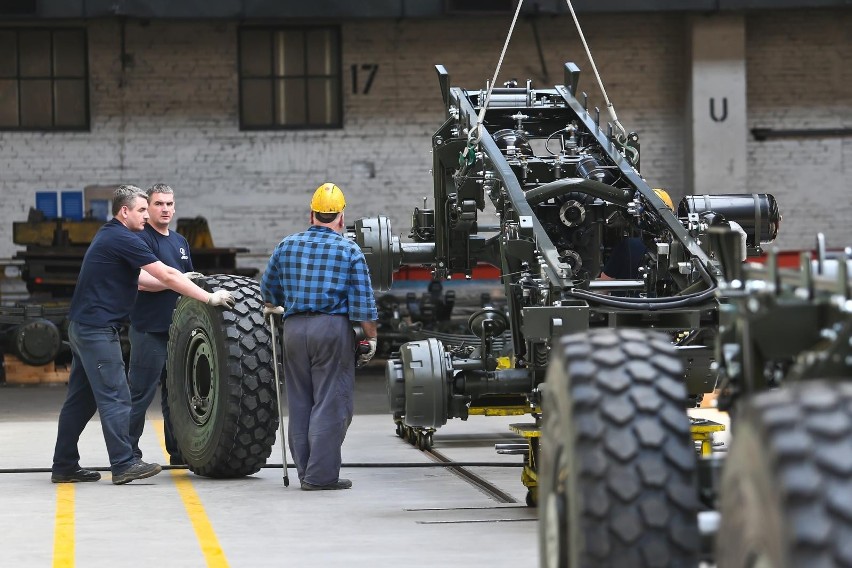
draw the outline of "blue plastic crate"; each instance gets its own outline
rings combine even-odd
[[[63,218],[71,220],[81,220],[83,217],[83,191],[63,191],[61,195],[62,213]]]
[[[58,203],[57,192],[43,191],[41,192],[36,192],[36,208],[43,213],[46,219],[56,219],[58,216]]]

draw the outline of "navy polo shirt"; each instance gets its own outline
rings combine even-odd
[[[100,327],[114,326],[126,321],[136,299],[139,273],[140,268],[158,260],[148,245],[136,234],[115,219],[111,219],[98,230],[85,255],[72,299],[69,319],[82,324]]]
[[[175,306],[180,294],[172,290],[168,289],[163,291],[153,292],[139,291],[135,305],[130,315],[131,323],[134,329],[141,332],[168,332]],[[140,238],[148,244],[157,258],[167,265],[185,273],[193,270],[188,242],[183,236],[176,232],[170,231],[168,236],[161,234],[148,224],[140,234]]]
[[[644,256],[647,251],[647,247],[642,239],[637,237],[630,237],[622,240],[613,248],[609,259],[605,265],[603,272],[612,278],[617,279],[634,279],[638,277],[638,270]]]

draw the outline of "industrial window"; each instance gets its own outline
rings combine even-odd
[[[86,37],[86,30],[78,28],[0,28],[0,130],[87,130],[89,126]]]
[[[340,128],[342,124],[342,111],[340,33],[337,27],[295,28],[266,28],[246,27],[239,30],[240,122],[241,129],[283,129]]]

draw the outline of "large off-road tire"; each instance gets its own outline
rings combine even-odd
[[[758,394],[742,403],[734,418],[731,447],[723,472],[721,487],[721,525],[716,541],[716,558],[718,567],[770,566],[777,568],[812,567],[852,567],[852,385],[822,381],[809,381]]]
[[[553,351],[544,385],[542,434],[539,471],[540,564],[549,568],[635,567],[696,567],[700,543],[697,525],[696,456],[685,405],[687,395],[682,376],[682,364],[665,335],[636,330],[595,330],[563,337]]]
[[[178,446],[190,470],[200,475],[218,478],[228,478],[249,475],[258,471],[269,457],[278,426],[278,416],[270,335],[262,314],[263,303],[257,282],[242,276],[215,275],[196,280],[196,284],[209,291],[223,289],[231,292],[236,302],[234,309],[210,306],[188,297],[181,298],[176,307],[170,331],[168,353],[168,398],[171,420]]]

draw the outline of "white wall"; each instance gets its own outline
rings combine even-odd
[[[369,22],[343,23],[344,129],[331,131],[243,132],[239,130],[235,23],[129,22],[125,42],[135,64],[121,73],[118,23],[106,20],[89,22],[91,133],[0,133],[0,258],[14,255],[10,222],[25,219],[37,190],[79,188],[92,184],[130,182],[145,187],[161,180],[177,190],[178,216],[206,216],[217,246],[246,246],[255,255],[242,263],[261,267],[281,236],[305,227],[310,193],[323,181],[336,181],[347,194],[349,222],[363,215],[389,214],[396,232],[408,234],[411,210],[431,193],[430,137],[444,119],[434,64],[446,65],[454,85],[480,89],[492,74],[509,24],[508,18]],[[684,119],[688,66],[685,44],[688,31],[684,17],[673,13],[583,17],[584,31],[622,124],[641,135],[643,173],[654,187],[667,187],[677,200],[685,189]],[[852,11],[758,14],[747,18],[748,125],[787,127],[851,125],[850,69],[841,62],[850,60]],[[781,243],[789,247],[809,246],[814,230],[829,227],[829,243],[852,238],[842,221],[849,216],[849,198],[839,205],[852,161],[852,143],[847,139],[753,143],[748,144],[748,191],[776,193],[784,214]],[[574,60],[583,70],[579,87],[590,94],[590,104],[604,107],[570,18],[552,17],[538,21],[549,76],[544,82],[530,22],[519,21],[499,80],[532,78],[535,85],[562,84],[562,63]],[[380,65],[370,94],[352,95],[349,67],[364,64]],[[362,162],[374,163],[375,177],[365,175]]]
[[[779,129],[824,128],[852,128],[852,9],[834,11],[801,11],[748,17],[747,23],[747,96],[749,103],[748,120],[750,127],[770,127]],[[748,191],[773,193],[778,199],[783,217],[778,242],[781,248],[813,248],[815,232],[824,231],[829,247],[852,246],[852,137],[796,138],[748,142]]]
[[[690,17],[690,62],[691,70],[688,91],[687,117],[688,141],[686,190],[692,194],[739,193],[747,192],[747,110],[746,87],[745,18],[740,12],[710,15],[701,15]]]

